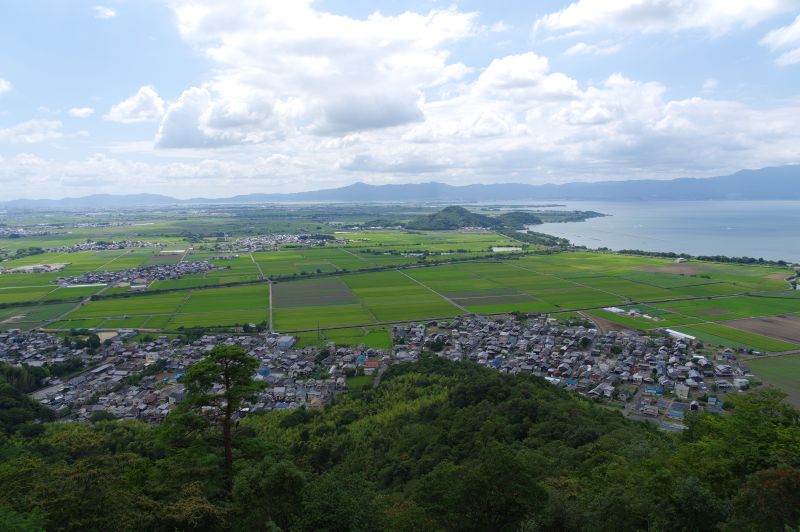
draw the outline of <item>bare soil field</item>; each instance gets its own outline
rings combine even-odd
[[[27,315],[23,314],[19,314],[10,317],[2,321],[0,321],[0,323],[4,324],[13,323],[21,320]]]
[[[778,273],[773,273],[766,276],[767,278],[772,279],[779,279],[783,280],[790,276],[786,273],[776,272]]]
[[[675,264],[652,266],[641,266],[637,268],[641,271],[691,275],[700,273],[708,269],[704,265],[677,263]]]
[[[586,313],[580,311],[580,314],[591,321],[597,326],[598,330],[601,334],[605,334],[611,331],[631,331],[635,330],[618,323]]]
[[[730,312],[731,311],[720,309],[708,309],[700,311],[701,314],[708,315],[720,315],[729,314]]]
[[[742,330],[775,338],[794,343],[800,343],[800,317],[788,315],[775,316],[760,318],[753,318],[727,321],[723,324],[735,328]]]

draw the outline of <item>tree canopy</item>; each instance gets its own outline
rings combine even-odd
[[[232,427],[232,489],[225,488],[225,459],[220,450],[220,433],[204,418],[171,414],[159,427],[134,422],[98,420],[95,424],[47,423],[40,434],[16,434],[0,439],[0,523],[18,523],[21,530],[279,530],[721,530],[779,530],[800,525],[800,429],[797,411],[781,403],[781,394],[766,390],[732,397],[728,415],[690,414],[687,431],[677,435],[665,433],[553,386],[536,377],[505,375],[470,364],[425,357],[419,363],[394,366],[383,375],[380,386],[344,397],[323,409],[274,412],[250,415]],[[195,370],[196,394],[211,394],[222,374],[218,359]]]

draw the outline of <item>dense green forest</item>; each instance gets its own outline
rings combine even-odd
[[[650,530],[779,530],[800,525],[800,429],[797,411],[782,403],[780,393],[767,390],[730,398],[731,410],[725,416],[695,415],[688,420],[689,429],[680,435],[666,434],[533,377],[505,375],[470,364],[425,357],[419,363],[393,366],[383,377],[379,387],[348,395],[323,410],[299,410],[251,415],[233,427],[232,468],[227,468],[220,425],[196,412],[190,399],[159,427],[124,421],[98,421],[94,424],[46,423],[38,430],[19,430],[0,439],[0,529],[5,530]]]
[[[455,206],[449,206],[436,213],[417,218],[407,223],[405,228],[416,230],[453,230],[468,227],[482,227],[499,228],[504,226],[503,220],[471,212],[463,207]]]

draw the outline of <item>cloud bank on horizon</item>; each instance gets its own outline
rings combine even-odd
[[[262,0],[146,0],[135,3],[119,1],[102,5],[71,1],[50,10],[20,2],[0,24],[0,104],[0,182],[4,199],[74,195],[96,192],[157,192],[182,197],[257,192],[284,192],[344,185],[358,180],[374,183],[442,181],[454,184],[481,182],[544,182],[716,175],[734,170],[800,162],[800,8],[795,0],[551,0],[540,4],[410,1],[400,11],[392,4],[321,0],[266,1]]]

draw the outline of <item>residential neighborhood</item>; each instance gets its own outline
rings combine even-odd
[[[62,286],[74,286],[98,284],[129,283],[132,285],[145,286],[154,281],[159,280],[177,279],[187,275],[204,273],[215,270],[228,269],[230,266],[215,266],[207,261],[194,261],[190,262],[184,262],[146,265],[122,270],[110,271],[91,271],[78,276],[62,277],[57,278],[54,282]]]
[[[106,334],[101,346],[77,348],[70,338],[47,333],[13,330],[0,334],[0,361],[17,366],[48,367],[79,359],[82,370],[62,378],[50,377],[43,388],[30,394],[65,419],[85,421],[100,411],[122,419],[139,419],[153,424],[162,421],[187,393],[180,380],[185,371],[218,344],[238,345],[261,362],[255,378],[266,383],[262,394],[239,415],[261,410],[322,407],[348,391],[350,378],[360,375],[374,381],[392,364],[413,363],[426,351],[453,361],[469,361],[504,373],[537,375],[554,385],[619,408],[628,417],[652,421],[666,430],[680,430],[685,413],[691,410],[721,411],[725,395],[749,387],[752,376],[730,348],[713,355],[701,353],[690,339],[663,335],[644,336],[631,332],[610,331],[602,335],[591,323],[581,320],[565,324],[545,315],[530,315],[525,319],[470,316],[448,321],[397,325],[392,328],[394,347],[384,350],[359,346],[313,345],[298,347],[296,337],[277,333],[205,335],[190,341],[164,335],[156,337],[143,336],[132,329]]]

